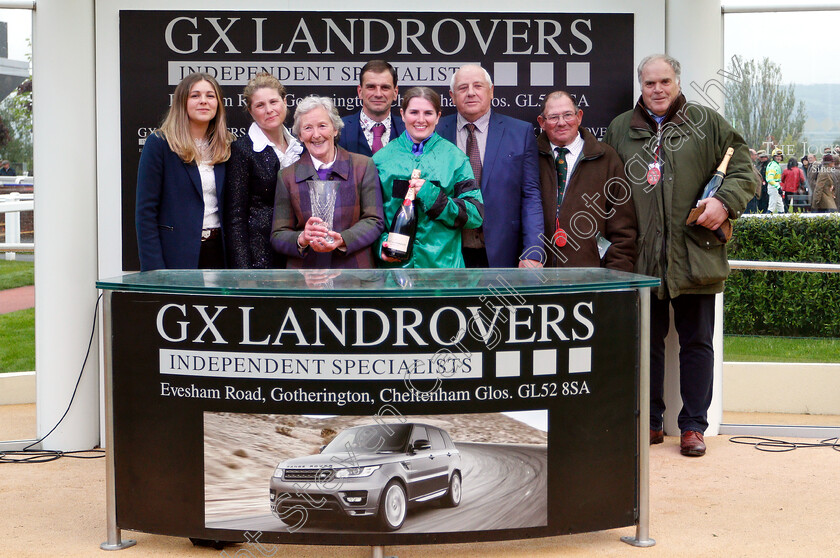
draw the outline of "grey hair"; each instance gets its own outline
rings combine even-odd
[[[489,86],[493,87],[492,79],[488,71],[484,68],[477,64],[467,64],[462,66],[452,74],[450,81],[450,91],[455,91],[455,78],[457,73],[462,69],[468,67],[475,67],[481,69]]]
[[[645,66],[654,61],[658,60],[662,60],[671,66],[675,74],[676,80],[679,84],[681,73],[681,66],[678,60],[666,54],[652,54],[642,59],[638,66],[637,71],[638,81],[641,86],[642,84],[642,73]]]
[[[300,121],[301,117],[319,107],[324,109],[328,115],[335,130],[340,134],[344,124],[338,113],[333,100],[329,97],[310,95],[303,99],[297,106],[295,111],[292,132],[295,136],[299,136],[300,132]]]

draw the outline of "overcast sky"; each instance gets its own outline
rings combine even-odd
[[[725,14],[724,19],[724,54],[727,66],[733,54],[738,54],[747,58],[761,59],[767,57],[782,67],[783,82],[803,84],[826,83],[840,83],[840,74],[834,62],[838,48],[837,38],[840,33],[840,11],[820,11],[816,12],[780,12],[740,14]]]
[[[727,64],[733,54],[739,54],[748,58],[760,59],[766,56],[782,66],[783,81],[802,84],[825,83],[840,83],[840,74],[834,62],[838,50],[837,37],[840,32],[840,10],[813,12],[777,12],[738,14],[727,14],[724,19],[724,53]],[[0,20],[8,23],[9,58],[16,60],[25,60],[29,50],[26,40],[31,34],[31,11],[0,9]],[[778,0],[724,0],[724,6],[766,6],[776,4],[792,5],[797,2]],[[802,3],[810,5],[824,5],[840,8],[840,0],[810,0]]]
[[[8,37],[9,59],[16,60],[26,60],[27,55],[31,53],[27,40],[31,37],[31,27],[32,11],[21,9],[0,9],[0,21],[7,21]]]

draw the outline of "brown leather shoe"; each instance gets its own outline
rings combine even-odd
[[[694,431],[684,431],[681,435],[680,451],[682,455],[696,457],[703,456],[706,451],[706,446],[704,442],[704,437],[702,433]]]
[[[664,430],[658,430],[650,429],[650,445],[659,444],[663,443],[664,439]]]

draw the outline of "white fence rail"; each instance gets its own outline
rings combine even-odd
[[[729,260],[729,264],[732,269],[747,270],[774,271],[818,272],[831,273],[836,273],[840,272],[840,264],[818,263],[782,262],[754,261],[738,260]]]
[[[16,259],[16,252],[25,251],[34,251],[35,246],[34,243],[21,243],[20,211],[34,211],[34,194],[23,194],[14,192],[8,194],[0,195],[0,213],[5,214],[5,237],[4,242],[0,243],[0,252],[5,252],[5,260],[12,261]]]

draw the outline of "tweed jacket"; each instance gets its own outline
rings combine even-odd
[[[554,155],[547,135],[543,132],[537,138],[545,231],[546,267],[603,267],[632,273],[635,264],[637,227],[635,210],[629,185],[626,181],[622,161],[613,148],[598,141],[593,134],[584,128],[579,129],[584,142],[582,151],[567,185],[558,212],[557,201],[558,182]],[[558,247],[552,240],[558,217],[560,226],[567,234],[566,246]],[[602,259],[599,255],[595,230],[611,243]]]
[[[338,249],[325,253],[316,252],[308,246],[301,251],[298,247],[297,240],[307,221],[312,215],[309,191],[307,181],[319,179],[309,154],[305,152],[295,164],[283,170],[277,185],[271,239],[271,244],[275,250],[287,256],[287,269],[374,268],[371,246],[379,237],[384,228],[381,188],[377,171],[371,159],[365,156],[349,152],[337,146],[337,154],[328,179],[340,181],[335,207],[332,230],[341,234],[346,250]]]

